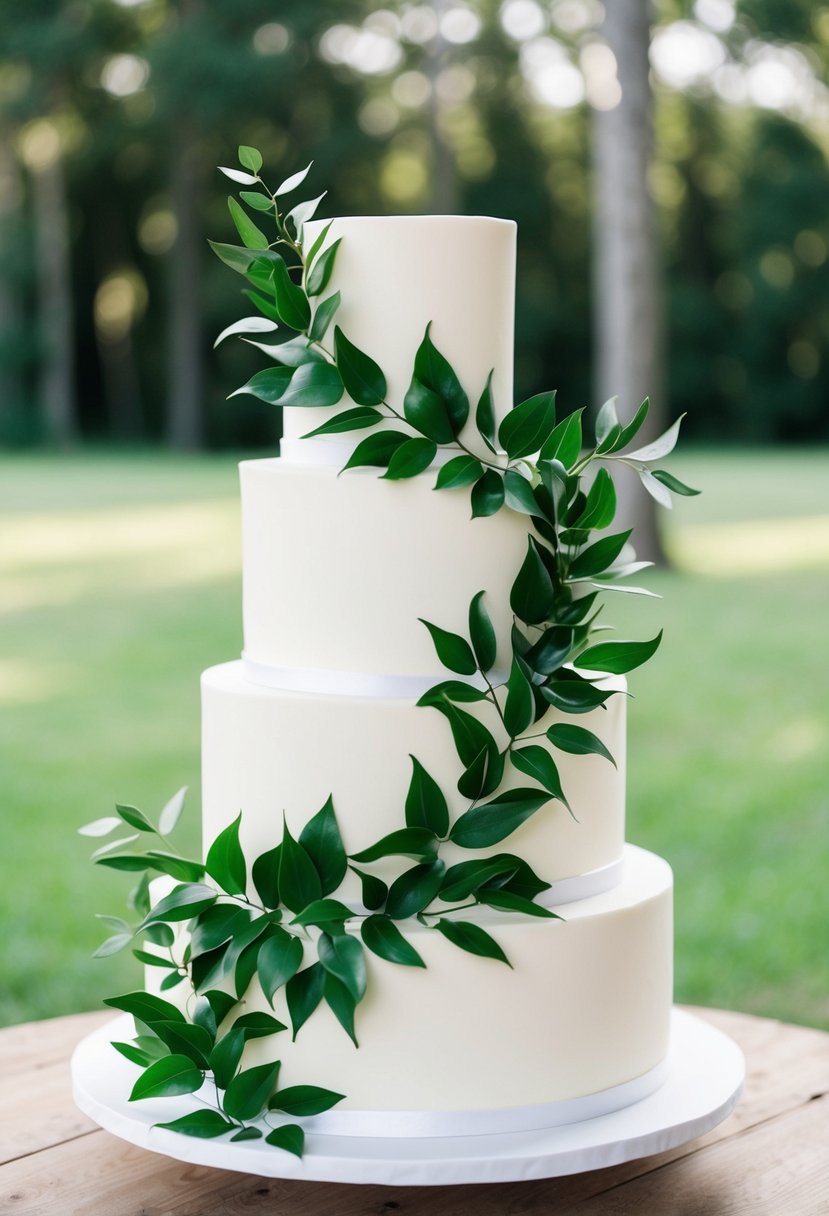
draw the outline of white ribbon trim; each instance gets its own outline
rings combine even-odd
[[[242,658],[244,676],[251,682],[282,691],[326,695],[373,697],[381,699],[418,699],[431,688],[446,678],[462,681],[482,690],[486,687],[481,677],[388,675],[381,673],[352,672],[323,669],[279,667],[254,661],[243,651]],[[497,671],[492,673],[492,682],[500,684],[506,680],[508,674]]]
[[[301,1121],[308,1132],[325,1135],[388,1138],[438,1138],[518,1133],[552,1128],[600,1117],[643,1100],[663,1085],[669,1075],[666,1059],[647,1072],[625,1083],[583,1096],[551,1103],[502,1109],[453,1111],[389,1111],[333,1110]]]

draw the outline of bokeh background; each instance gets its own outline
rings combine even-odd
[[[515,399],[555,386],[563,411],[597,403],[614,364],[606,307],[617,286],[607,241],[618,214],[640,217],[627,245],[629,292],[652,301],[640,345],[653,352],[646,384],[619,384],[621,413],[648,389],[664,419],[687,413],[674,471],[704,491],[659,522],[664,562],[649,582],[665,599],[613,605],[619,630],[646,637],[664,624],[667,638],[655,661],[632,678],[628,836],[668,856],[677,872],[677,997],[829,1026],[829,764],[829,650],[824,639],[829,599],[829,6],[804,0],[656,0],[644,41],[615,36],[598,0],[433,0],[429,3],[334,0],[0,0],[0,814],[4,828],[0,1016],[6,1022],[88,1008],[139,977],[128,956],[90,958],[105,933],[92,914],[121,912],[127,883],[90,866],[77,826],[127,801],[154,813],[182,783],[192,787],[182,844],[198,847],[198,671],[237,654],[241,645],[236,456],[276,450],[280,413],[249,397],[227,398],[262,362],[239,341],[211,349],[215,334],[246,311],[237,279],[211,255],[205,239],[234,240],[219,164],[234,165],[239,142],[260,147],[272,183],[313,161],[314,193],[327,189],[321,215],[448,211],[511,217],[519,223]],[[614,127],[635,92],[641,133],[634,175],[609,154]],[[630,30],[648,15],[643,0],[611,0]]]

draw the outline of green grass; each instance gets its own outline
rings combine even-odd
[[[77,825],[110,812],[117,799],[153,812],[185,781],[193,788],[182,844],[196,848],[198,832],[198,676],[203,667],[237,655],[241,646],[237,483],[231,457],[185,459],[147,455],[0,459],[0,781],[5,850],[0,1021],[9,1022],[96,1007],[101,997],[137,983],[139,970],[126,956],[94,961],[90,956],[104,935],[93,914],[122,910],[125,878],[89,866],[89,842],[76,835]],[[621,635],[645,637],[665,625],[665,641],[654,661],[631,677],[627,836],[669,858],[676,872],[677,997],[829,1027],[829,801],[826,759],[829,741],[829,650],[823,638],[829,598],[827,452],[691,452],[676,463],[679,475],[705,489],[704,498],[681,501],[669,522],[668,544],[686,568],[654,574],[648,582],[663,600],[616,596],[609,606]]]

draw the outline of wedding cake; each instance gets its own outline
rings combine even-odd
[[[262,1137],[258,1118],[304,1117],[304,1128],[326,1134],[433,1137],[546,1128],[614,1111],[653,1093],[664,1082],[672,999],[672,875],[665,860],[625,843],[626,674],[659,644],[597,640],[597,598],[632,570],[626,534],[607,535],[616,499],[607,472],[579,480],[590,460],[620,453],[645,417],[622,426],[609,402],[598,419],[596,447],[584,458],[578,415],[555,424],[552,393],[512,407],[515,224],[483,217],[378,217],[312,221],[295,208],[294,229],[278,229],[300,255],[300,283],[238,205],[230,207],[245,246],[214,246],[219,255],[255,285],[264,316],[230,328],[255,340],[288,322],[300,337],[261,347],[278,365],[255,376],[245,390],[284,406],[281,456],[241,463],[244,649],[241,659],[210,668],[202,675],[203,863],[166,852],[166,831],[176,813],[162,812],[164,848],[143,854],[143,869],[167,871],[166,887],[149,897],[145,875],[132,897],[146,938],[147,990],[107,1002],[139,1019],[139,1038],[117,1048],[146,1069],[131,1098],[195,1093],[207,1077],[224,1096],[218,1108],[162,1125],[196,1136]],[[672,448],[674,436],[623,456],[657,496],[683,486],[648,463]],[[300,1153],[289,1126],[277,1125],[267,1142]],[[103,847],[99,862],[140,871],[142,864]],[[154,830],[140,811],[119,807],[119,816],[142,831]],[[253,173],[229,173],[258,183],[259,155],[241,148]]]
[[[339,437],[301,439],[316,411],[286,407],[281,457],[242,463],[244,658],[209,670],[203,676],[203,818],[206,847],[241,814],[241,842],[246,855],[258,856],[280,839],[283,812],[294,837],[331,794],[347,854],[399,828],[414,755],[447,794],[453,819],[468,805],[456,789],[459,763],[445,719],[417,699],[445,677],[421,618],[462,633],[471,597],[485,588],[497,640],[496,667],[509,671],[511,617],[508,590],[527,548],[527,518],[510,511],[472,520],[460,494],[434,492],[434,474],[387,482],[370,469],[341,470],[350,450]],[[322,1084],[346,1095],[336,1114],[349,1110],[442,1112],[485,1111],[545,1105],[613,1089],[649,1074],[655,1084],[667,1047],[671,992],[671,873],[664,860],[624,845],[626,697],[619,678],[608,702],[578,720],[600,737],[613,757],[564,755],[558,766],[571,811],[558,801],[540,809],[509,838],[510,852],[530,863],[552,886],[543,899],[563,918],[555,921],[482,907],[473,917],[500,943],[513,968],[465,952],[414,920],[399,925],[427,966],[404,967],[367,953],[368,987],[357,1016],[358,1049],[344,1034],[330,1009],[318,1009],[292,1043],[274,1040],[266,1048],[282,1060],[281,1082]],[[330,286],[342,290],[339,324],[357,346],[382,352],[390,402],[403,403],[414,354],[426,326],[464,384],[481,388],[494,365],[496,406],[503,415],[511,404],[515,225],[490,218],[394,217],[335,220],[326,240],[343,239]],[[339,894],[360,907],[359,879],[350,873]],[[442,854],[448,866],[471,855],[451,842]],[[539,734],[565,717],[553,708],[533,730]],[[248,992],[245,1007],[269,1009],[267,1001]],[[290,1020],[277,998],[275,1016]]]

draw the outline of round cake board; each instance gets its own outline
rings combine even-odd
[[[133,1021],[127,1014],[97,1029],[79,1044],[71,1061],[74,1095],[78,1107],[104,1129],[133,1144],[182,1161],[261,1176],[359,1184],[437,1185],[528,1180],[566,1175],[612,1165],[671,1149],[712,1129],[734,1109],[742,1089],[745,1067],[741,1051],[731,1039],[699,1018],[677,1009],[673,1010],[667,1080],[658,1090],[630,1107],[577,1123],[529,1132],[441,1138],[370,1138],[314,1133],[312,1120],[296,1120],[306,1126],[306,1146],[302,1160],[257,1140],[233,1144],[222,1140],[202,1140],[152,1126],[180,1117],[199,1106],[192,1095],[128,1102],[137,1069],[111,1047],[111,1040],[133,1037]]]

